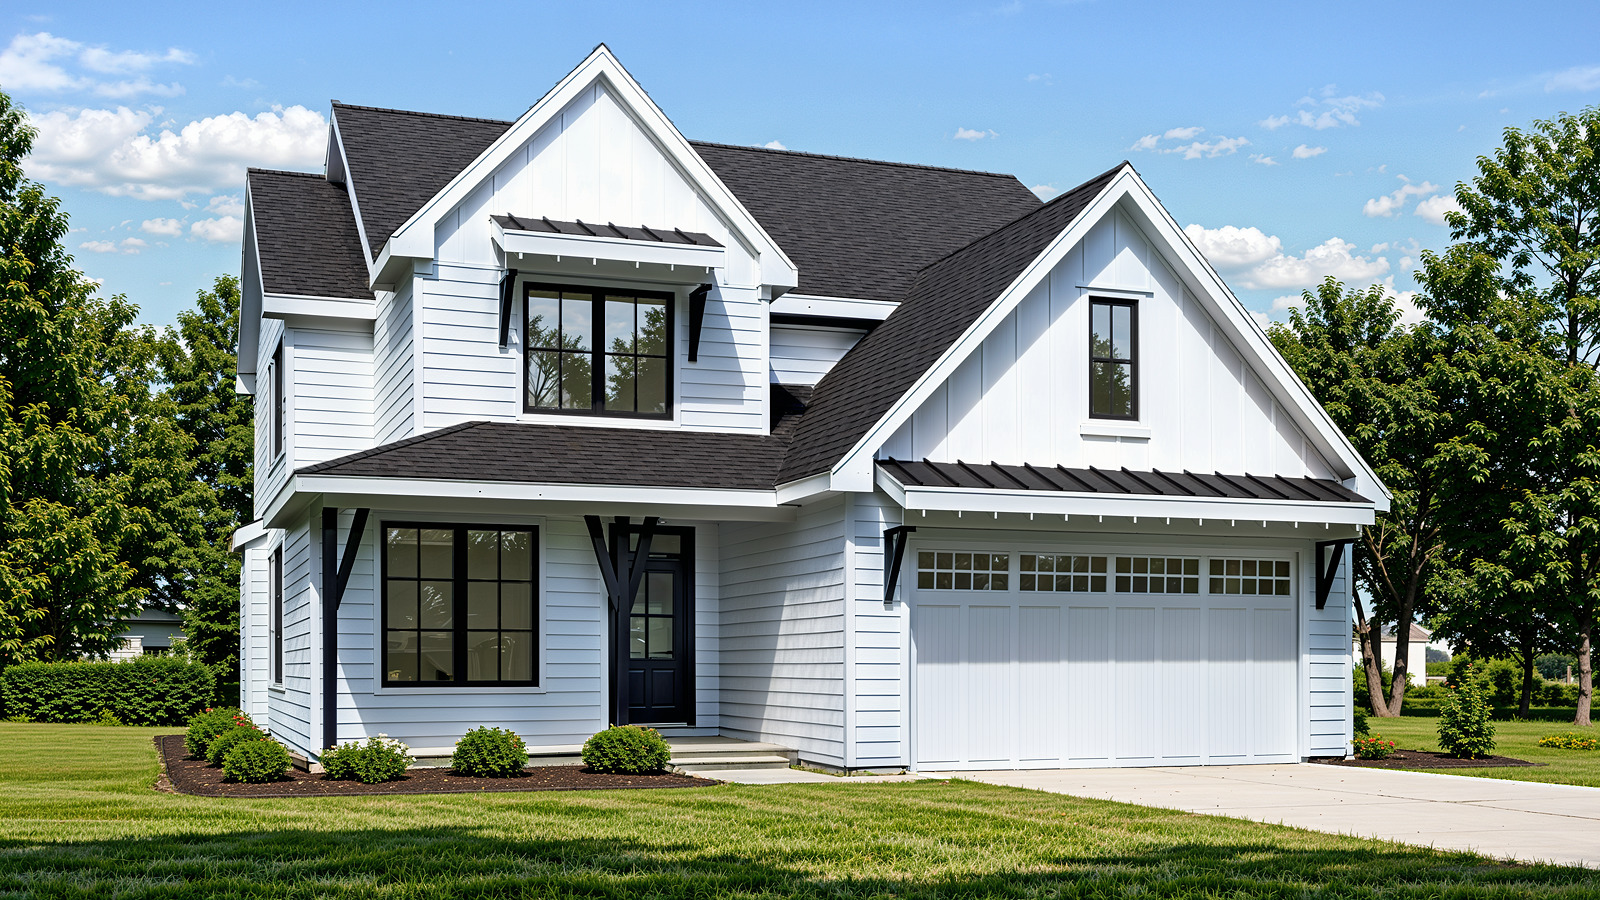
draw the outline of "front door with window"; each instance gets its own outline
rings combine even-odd
[[[616,677],[626,685],[629,724],[693,724],[693,662],[692,529],[658,528],[653,536],[645,570],[631,604],[617,627],[627,628],[627,660],[617,660]],[[624,564],[630,562],[638,543],[637,529],[629,529]]]

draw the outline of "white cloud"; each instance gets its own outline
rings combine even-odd
[[[970,129],[963,127],[958,127],[953,137],[959,140],[976,141],[988,138],[997,138],[999,135],[991,129],[987,130]]]
[[[1170,129],[1163,134],[1163,138],[1171,140],[1187,140],[1193,138],[1205,130],[1198,126],[1188,126],[1186,127],[1177,127]]]
[[[155,82],[142,73],[159,66],[188,65],[196,62],[193,54],[174,48],[155,53],[108,49],[103,46],[91,46],[44,32],[33,34],[17,34],[0,54],[0,85],[13,92],[61,93],[66,92],[87,93],[115,99],[124,99],[144,94],[171,96],[183,93],[183,87],[176,83],[163,84]],[[116,81],[116,76],[134,76]]]
[[[1567,69],[1552,76],[1545,84],[1546,92],[1561,91],[1589,91],[1600,89],[1600,66],[1580,66]]]
[[[1308,95],[1296,102],[1297,109],[1288,114],[1269,116],[1258,123],[1271,131],[1293,123],[1317,130],[1322,130],[1346,125],[1355,126],[1360,124],[1357,114],[1360,110],[1382,106],[1385,98],[1381,93],[1374,92],[1364,95],[1340,95],[1334,85],[1329,85],[1320,90],[1315,97]]]
[[[1281,254],[1281,241],[1276,237],[1267,235],[1255,227],[1240,228],[1229,224],[1212,230],[1196,224],[1185,227],[1185,233],[1211,263],[1221,269],[1235,269],[1263,262]]]
[[[1368,217],[1392,217],[1400,213],[1412,197],[1425,197],[1436,193],[1440,190],[1438,186],[1426,181],[1416,184],[1407,181],[1402,187],[1387,195],[1377,198],[1369,199],[1363,206],[1363,214]],[[1401,179],[1406,180],[1402,174]]]
[[[1313,158],[1327,152],[1327,148],[1322,146],[1315,147],[1311,147],[1305,144],[1300,144],[1291,152],[1294,159],[1306,159]]]
[[[1447,224],[1445,216],[1450,212],[1458,212],[1463,211],[1454,197],[1449,195],[1440,195],[1421,200],[1417,205],[1414,211],[1415,215],[1423,218],[1431,224],[1440,225]]]
[[[1155,150],[1160,139],[1157,135],[1151,134],[1147,134],[1136,141],[1129,149],[1136,151],[1140,151]]]
[[[771,140],[762,145],[766,149],[785,150],[789,149],[784,144],[777,140]]]
[[[1213,141],[1198,141],[1161,151],[1169,153],[1181,153],[1184,159],[1213,158],[1224,155],[1233,155],[1243,146],[1247,146],[1251,143],[1244,137],[1231,138],[1220,137]]]
[[[122,240],[119,245],[125,252],[134,253],[150,245],[144,240],[136,237],[130,237]]]
[[[180,220],[171,218],[155,218],[140,222],[140,230],[149,234],[177,237],[181,235],[183,230],[183,224]]]
[[[1039,184],[1031,187],[1030,190],[1042,200],[1047,201],[1057,195],[1059,191],[1049,184]]]
[[[26,163],[30,176],[45,182],[89,189],[110,195],[147,199],[180,199],[192,193],[208,193],[240,187],[246,164],[286,168],[312,168],[323,160],[328,122],[318,113],[299,105],[250,115],[239,111],[192,121],[177,130],[152,128],[161,109],[83,109],[54,111],[32,118],[39,132],[34,152]]]
[[[136,254],[141,250],[148,246],[147,242],[139,238],[130,237],[118,242],[95,240],[83,242],[79,245],[80,249],[96,253],[115,253]]]
[[[204,219],[194,222],[190,227],[190,235],[209,242],[222,243],[235,243],[242,239],[242,219],[231,215]]]
[[[245,210],[241,195],[219,195],[211,197],[206,206],[206,212],[215,215],[243,217]]]
[[[117,247],[115,243],[108,241],[99,241],[84,241],[79,245],[80,249],[96,253],[113,253],[117,252]]]
[[[1053,78],[1051,74],[1047,73],[1030,74],[1024,79],[1028,82],[1041,82],[1047,85],[1053,84]]]
[[[1250,154],[1251,161],[1267,166],[1275,166],[1279,164],[1274,157],[1258,153]]]

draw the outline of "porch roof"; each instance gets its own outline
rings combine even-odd
[[[1296,503],[1339,503],[1368,504],[1372,502],[1332,480],[1301,477],[1209,474],[1155,471],[1135,472],[1128,469],[1070,468],[1051,466],[951,463],[888,459],[879,461],[878,466],[902,486],[986,490],[1164,496],[1183,498],[1223,498]]]
[[[568,222],[550,219],[546,217],[533,218],[508,215],[492,215],[492,220],[502,228],[511,231],[522,231],[578,237],[592,237],[719,248],[724,246],[709,234],[677,229],[619,226],[612,223],[586,223],[580,220]]]

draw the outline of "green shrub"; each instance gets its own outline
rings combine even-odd
[[[1572,655],[1555,653],[1535,656],[1535,667],[1544,678],[1553,682],[1565,678],[1569,669],[1576,675],[1578,668],[1578,660]]]
[[[1357,705],[1354,709],[1353,734],[1357,737],[1366,737],[1369,733],[1369,721],[1370,713],[1365,709]]]
[[[214,702],[215,678],[210,668],[200,663],[168,657],[146,656],[120,662],[23,663],[7,667],[0,675],[0,702],[7,717],[42,722],[96,723],[108,712],[125,725],[179,726]]]
[[[249,717],[237,708],[227,707],[220,707],[205,710],[189,718],[185,739],[185,749],[192,758],[207,758],[210,743],[219,735],[241,724],[250,723]]]
[[[1383,739],[1380,734],[1373,734],[1369,737],[1358,738],[1352,742],[1355,755],[1359,758],[1365,760],[1372,760],[1385,759],[1392,755],[1396,747],[1395,741]]]
[[[352,742],[330,748],[323,752],[320,761],[328,778],[334,780],[355,780],[368,784],[392,781],[401,777],[412,763],[408,746],[381,734],[368,739],[367,743]]]
[[[671,756],[671,750],[659,733],[653,729],[637,726],[619,726],[609,728],[594,735],[583,745],[582,756],[587,766],[596,773],[647,774],[663,771]]]
[[[124,724],[111,710],[107,709],[102,711],[95,724],[102,726],[121,726]]]
[[[485,726],[468,731],[456,745],[452,759],[452,770],[455,774],[478,777],[510,777],[520,774],[527,761],[528,756],[525,744],[519,737],[508,729],[492,728]]]
[[[1542,737],[1538,742],[1538,746],[1550,748],[1572,750],[1595,750],[1600,749],[1600,740],[1593,736],[1577,732],[1569,732]]]
[[[207,750],[207,760],[214,766],[221,766],[229,752],[239,744],[254,741],[266,741],[270,739],[265,732],[251,724],[240,724],[220,734],[209,743]]]
[[[1491,719],[1493,710],[1489,700],[1490,684],[1474,665],[1468,665],[1460,675],[1459,682],[1441,703],[1438,730],[1438,741],[1442,750],[1453,757],[1473,759],[1488,756],[1495,747],[1495,729]]]
[[[292,763],[288,750],[281,744],[264,738],[253,740],[247,740],[232,747],[222,762],[224,780],[232,782],[255,783],[265,783],[279,780]]]

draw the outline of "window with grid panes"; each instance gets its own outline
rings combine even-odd
[[[528,284],[524,293],[525,377],[525,410],[531,412],[566,412],[599,415],[663,417],[670,416],[670,358],[673,299],[671,294],[609,288],[584,288]]]
[[[1291,591],[1291,567],[1289,561],[1282,560],[1232,559],[1214,558],[1208,561],[1208,591],[1213,594],[1289,596]]]
[[[1107,588],[1107,558],[1103,556],[1035,554],[1023,552],[1020,556],[1019,589],[1023,591],[1056,592],[1105,592]]]
[[[1132,556],[1117,556],[1115,560],[1115,591],[1120,593],[1183,594],[1199,594],[1199,558],[1187,558]]]
[[[926,590],[947,590],[1002,591],[1009,590],[1010,554],[954,551],[918,551],[918,588]]]

